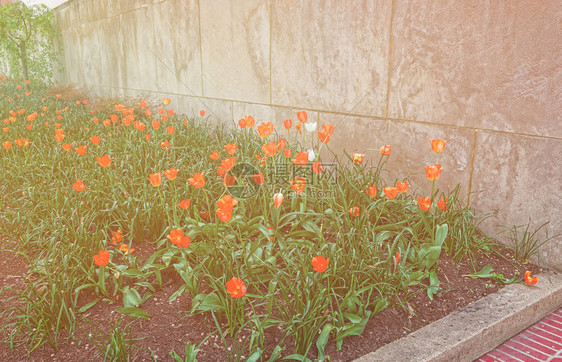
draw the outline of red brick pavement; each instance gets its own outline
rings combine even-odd
[[[537,361],[562,362],[562,307],[527,329],[478,359],[479,362],[503,362],[522,361],[526,362]]]

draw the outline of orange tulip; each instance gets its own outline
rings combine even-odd
[[[429,180],[434,181],[438,179],[442,170],[442,166],[438,164],[431,166],[426,165],[425,168],[426,176]]]
[[[205,110],[200,110],[200,115],[202,118],[205,114]]]
[[[65,143],[67,144],[62,144],[62,148],[66,151],[69,151],[71,148],[71,143]]]
[[[331,123],[327,123],[322,125],[322,131],[318,131],[318,136],[321,143],[328,143],[335,130],[335,125],[334,127]]]
[[[442,210],[446,209],[448,201],[448,198],[440,198],[438,202],[438,207],[441,211]]]
[[[85,189],[85,185],[82,180],[78,179],[77,180],[73,185],[73,189],[78,192],[80,192],[84,190]]]
[[[298,152],[295,157],[292,161],[294,164],[303,166],[307,164],[308,162],[308,152]]]
[[[323,170],[322,165],[320,161],[318,161],[312,164],[312,168],[314,173],[317,174],[321,173]]]
[[[149,174],[149,180],[152,185],[152,186],[157,187],[161,185],[162,180],[162,176],[161,172],[160,172],[153,174]]]
[[[167,116],[171,117],[174,116],[175,113],[173,109],[170,109],[166,111],[167,115]]]
[[[383,190],[385,195],[388,199],[392,199],[396,197],[398,193],[398,189],[395,187],[385,187]]]
[[[216,150],[211,153],[210,158],[215,161],[218,160],[219,156],[219,152]]]
[[[8,132],[9,131],[9,127],[4,127],[3,130],[4,132]]]
[[[409,189],[409,185],[408,185],[407,181],[402,182],[398,181],[397,180],[396,186],[398,190],[398,192],[405,193]]]
[[[365,191],[369,198],[372,198],[376,196],[377,192],[377,187],[375,186],[371,186]]]
[[[432,149],[435,153],[439,153],[443,151],[446,144],[446,141],[442,139],[432,139],[430,142]]]
[[[277,140],[277,149],[284,149],[286,146],[286,140],[282,138]]]
[[[305,123],[307,120],[307,115],[306,111],[299,111],[301,112],[297,112],[297,116],[298,120],[302,123]]]
[[[75,147],[75,151],[79,154],[77,155],[84,156],[87,151],[87,146],[81,145],[76,148]]]
[[[291,189],[295,191],[297,194],[298,195],[302,194],[306,186],[306,179],[303,177],[298,177],[291,180]]]
[[[135,121],[134,123],[133,121],[133,127],[137,129],[139,131],[143,131],[145,129],[146,125],[145,123],[139,121]]]
[[[168,149],[170,145],[170,142],[168,140],[164,140],[166,141],[161,142],[160,146],[164,151]]]
[[[421,210],[426,211],[430,209],[431,207],[431,201],[430,197],[422,198],[424,197],[419,197],[418,199],[418,203]]]
[[[231,157],[221,161],[221,166],[218,167],[217,173],[222,176],[226,172],[230,170],[234,166],[236,162],[236,158],[235,157]]]
[[[290,158],[292,154],[292,150],[290,149],[286,149],[282,152],[284,152],[284,156],[287,158]]]
[[[313,270],[317,272],[322,273],[327,269],[329,262],[329,258],[325,258],[322,256],[316,256],[312,258],[311,263],[313,267]]]
[[[195,173],[192,178],[189,178],[188,181],[191,185],[197,188],[202,188],[205,184],[204,174],[202,173]]]
[[[240,127],[242,128],[246,128],[246,127],[250,128],[254,127],[255,123],[255,119],[250,115],[246,115],[244,118],[239,120],[238,122]]]
[[[101,157],[97,157],[97,162],[100,166],[104,167],[108,167],[111,164],[112,160],[106,153],[105,155]]]
[[[156,120],[153,120],[151,123],[154,130],[158,130],[160,127],[160,121]]]
[[[256,185],[260,185],[264,183],[264,177],[262,173],[260,172],[257,174],[253,175],[253,180]]]
[[[382,145],[380,149],[380,154],[384,156],[390,156],[391,146],[392,145]]]
[[[123,230],[119,229],[116,231],[111,231],[112,235],[111,241],[111,245],[114,245],[121,242],[122,240],[122,231]]]
[[[401,254],[399,253],[401,252],[397,252],[395,258],[395,260],[394,260],[396,264],[400,261]]]
[[[176,129],[172,126],[168,126],[166,129],[167,133],[171,135],[174,134],[175,130]]]
[[[185,199],[181,201],[178,204],[179,207],[184,210],[188,208],[189,208],[190,204],[190,200],[189,199]]]
[[[275,155],[277,152],[277,144],[276,146],[275,142],[269,142],[268,144],[262,145],[262,150],[266,156],[271,157],[275,156]]]
[[[26,126],[27,130],[32,130],[32,125],[30,124]]]
[[[267,122],[265,123],[261,123],[257,128],[259,135],[263,138],[267,138],[273,131],[273,125],[271,122]]]
[[[145,140],[149,141],[151,139],[151,135],[149,134],[145,134],[144,139],[145,137]]]
[[[94,137],[90,137],[90,141],[95,145],[98,145],[99,144],[101,140],[99,136],[92,136]]]
[[[295,128],[298,132],[302,134],[302,125],[301,123],[297,123],[295,126]]]
[[[139,107],[141,108],[145,108],[147,104],[148,103],[144,100],[143,99],[140,103],[139,101]]]
[[[102,267],[108,264],[110,257],[110,255],[108,251],[106,250],[100,250],[98,254],[93,256],[93,257],[95,264]]]
[[[105,127],[109,127],[111,123],[111,121],[109,119],[105,119],[102,123]]]
[[[288,131],[292,126],[292,120],[290,119],[286,119],[284,122],[284,126]]]
[[[355,217],[359,216],[360,212],[360,210],[358,206],[355,206],[349,209],[349,214],[354,217]]]
[[[119,247],[119,251],[123,252],[125,254],[123,255],[128,255],[134,252],[135,250],[135,248],[129,248],[128,244],[126,244],[122,243]]]
[[[172,243],[180,248],[185,248],[189,247],[190,243],[190,239],[189,235],[184,235],[183,231],[179,227],[178,229],[174,229],[170,231],[170,233],[168,237]]]
[[[62,142],[65,137],[65,135],[61,133],[57,133],[55,136],[55,140],[58,142]]]
[[[171,99],[169,98],[163,97],[162,102],[164,106],[166,106],[170,104],[171,103]]]
[[[145,113],[146,117],[150,118],[152,115],[152,111],[151,113],[150,109],[146,109],[144,113]]]
[[[530,271],[526,271],[524,275],[524,279],[527,284],[531,285],[536,284],[539,280],[539,278],[537,277],[531,277],[531,273]]]
[[[224,146],[228,154],[234,154],[236,152],[237,146],[235,143],[229,143]]]
[[[218,208],[222,209],[226,211],[232,211],[234,207],[238,204],[238,201],[229,194],[227,194],[217,201],[216,205],[217,203]]]
[[[233,298],[240,298],[246,294],[247,290],[245,285],[242,279],[237,278],[233,277],[231,280],[226,283],[227,293]]]
[[[365,156],[365,154],[363,153],[353,153],[352,156],[353,163],[362,164],[363,160]]]
[[[216,212],[218,217],[220,221],[224,222],[228,222],[232,217],[232,212],[227,210],[224,210],[219,208]]]
[[[235,185],[236,183],[236,177],[227,173],[226,173],[223,178],[223,184],[227,187],[231,187]]]
[[[279,193],[278,193],[273,196],[274,207],[277,208],[279,208],[282,204],[284,200],[284,198],[283,194]]]
[[[177,169],[173,168],[171,168],[171,169],[163,171],[165,176],[168,180],[172,180],[176,179],[178,171]]]

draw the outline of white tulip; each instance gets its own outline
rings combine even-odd
[[[304,124],[306,129],[309,133],[311,133],[315,131],[317,127],[317,122],[309,122]]]
[[[309,162],[310,162],[314,161],[316,157],[315,153],[313,149],[310,149],[308,152],[308,158]]]

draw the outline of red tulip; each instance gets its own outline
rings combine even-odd
[[[242,279],[233,277],[231,280],[226,283],[227,291],[229,295],[233,298],[240,298],[246,294],[247,290],[245,285]]]
[[[108,251],[106,250],[100,250],[98,254],[93,256],[93,257],[95,264],[102,267],[108,264],[110,257],[110,255]]]
[[[422,198],[424,197],[419,197],[418,199],[418,203],[421,210],[426,211],[430,209],[431,205],[431,201],[430,197]]]
[[[317,272],[322,273],[327,269],[329,262],[329,258],[325,258],[322,256],[316,256],[312,258],[311,263],[313,267],[313,270]]]

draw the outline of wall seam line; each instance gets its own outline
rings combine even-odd
[[[392,0],[391,5],[391,13],[389,31],[389,37],[388,58],[387,81],[386,99],[385,118],[386,119],[388,119],[389,100],[390,86],[391,69],[392,49],[392,31],[393,27],[394,7],[394,0]]]
[[[270,0],[269,3],[269,104],[273,103],[272,102],[272,55],[271,57],[272,51],[272,1]]]
[[[271,104],[230,99],[204,96],[200,96],[183,94],[170,92],[166,92],[166,94],[190,97],[195,98],[203,98],[211,100],[215,100],[229,102],[235,102],[253,105],[269,106],[278,108],[300,110],[350,117],[367,118],[377,120],[388,120],[398,122],[402,122],[413,123],[422,125],[448,128],[452,129],[485,132],[507,135],[511,135],[534,138],[562,141],[562,137],[549,136],[543,135],[530,134],[519,132],[513,132],[475,127],[469,127],[433,122],[421,121],[410,119],[377,116],[361,114],[353,114],[349,113],[309,108],[278,104]],[[159,93],[155,91],[131,88],[123,88],[107,86],[102,86],[106,88],[115,88],[125,90],[141,91],[151,93]]]
[[[200,58],[200,62],[201,80],[201,96],[205,96],[204,88],[203,71],[202,40],[202,36],[201,9],[201,4],[200,0],[197,0],[198,9],[199,37]]]
[[[474,130],[473,141],[472,153],[471,160],[469,177],[468,188],[467,207],[471,206],[470,205],[472,188],[472,183],[474,170],[474,166],[476,154],[477,146],[477,136],[478,130]]]

